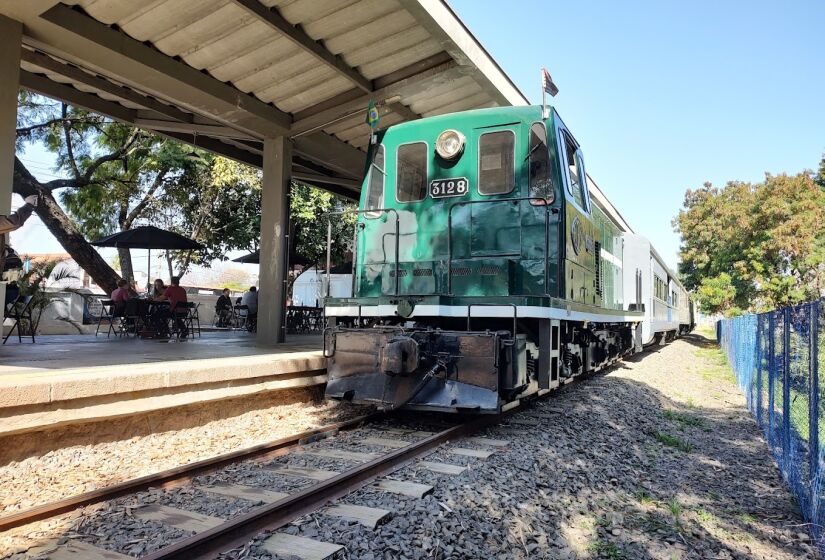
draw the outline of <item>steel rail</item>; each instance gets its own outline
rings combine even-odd
[[[385,475],[426,454],[445,442],[475,431],[497,420],[496,419],[475,419],[469,422],[457,425],[400,449],[395,450],[327,480],[290,495],[276,502],[262,506],[210,529],[174,543],[142,558],[146,560],[187,560],[213,558],[220,553],[243,545],[264,530],[273,530],[283,526],[302,515],[318,510],[332,500],[342,497],[381,476]]]
[[[85,506],[109,500],[153,487],[164,487],[183,483],[194,477],[211,472],[229,464],[272,454],[276,456],[284,453],[294,447],[332,435],[341,430],[352,429],[366,422],[373,421],[385,416],[385,412],[378,412],[357,417],[353,419],[324,426],[254,446],[130,480],[31,508],[17,513],[0,517],[0,532],[37,521],[53,517]]]

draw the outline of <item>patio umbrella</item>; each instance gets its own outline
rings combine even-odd
[[[247,264],[260,264],[260,251],[255,251],[232,260],[235,262]],[[290,253],[289,265],[294,266],[298,265],[302,266],[306,266],[313,263],[309,259],[297,253]]]
[[[142,226],[114,234],[92,242],[93,246],[138,249],[149,249],[148,264],[151,265],[151,249],[176,250],[198,250],[204,248],[200,243],[171,231],[165,230],[152,226]],[[149,265],[148,272],[149,277],[151,269]]]
[[[248,264],[259,264],[260,259],[260,255],[259,251],[255,251],[246,255],[233,259],[233,262]]]

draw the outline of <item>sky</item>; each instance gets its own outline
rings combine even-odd
[[[781,2],[760,0],[581,0],[561,2],[546,0],[449,0],[449,4],[532,103],[541,103],[540,67],[546,67],[560,91],[552,102],[582,147],[587,171],[638,234],[647,236],[673,269],[677,265],[679,238],[670,224],[682,205],[686,189],[700,187],[707,180],[720,187],[732,180],[760,182],[766,173],[794,173],[817,167],[825,149],[825,0],[789,0]]]
[[[561,91],[552,101],[583,149],[587,171],[637,232],[649,237],[672,268],[676,268],[679,239],[670,224],[682,205],[685,189],[699,187],[707,180],[720,187],[730,180],[760,181],[766,173],[794,173],[817,167],[825,148],[825,1],[821,0],[696,0],[689,2],[670,0],[583,0],[562,2],[534,0],[448,0],[451,6],[532,103],[541,103],[540,68],[546,66]],[[12,235],[12,243],[24,252],[63,252],[36,217],[21,230]],[[52,158],[39,147],[29,148],[22,158],[39,179],[53,179]]]

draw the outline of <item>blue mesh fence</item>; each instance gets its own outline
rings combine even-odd
[[[765,434],[769,446],[786,482],[795,496],[820,550],[825,554],[825,514],[821,511],[825,502],[825,493],[822,444],[825,440],[825,383],[820,385],[819,374],[825,354],[825,299],[770,312],[721,320],[717,325],[717,337],[736,375],[739,385],[747,399],[748,406]]]

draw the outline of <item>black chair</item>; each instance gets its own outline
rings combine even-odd
[[[194,332],[196,332],[198,337],[201,338],[201,330],[199,316],[199,311],[200,303],[196,303],[190,312],[191,316],[191,323],[193,327]]]
[[[115,318],[119,315],[121,320],[119,332],[120,336],[127,336],[131,333],[138,337],[142,329],[146,322],[146,318],[148,311],[148,306],[145,301],[135,298],[130,298],[122,306],[116,307]]]
[[[4,319],[11,319],[15,322],[9,332],[3,340],[3,344],[5,344],[15,329],[17,329],[18,339],[22,343],[22,336],[31,337],[33,343],[35,343],[34,325],[32,317],[32,308],[33,296],[29,295],[27,296],[19,296],[11,303],[6,306],[4,315]],[[28,323],[30,334],[26,335],[22,335],[21,321]]]
[[[102,322],[106,321],[108,324],[107,337],[108,339],[113,331],[117,335],[121,334],[115,327],[115,320],[122,321],[121,317],[117,315],[117,306],[114,301],[110,299],[100,301],[102,308],[99,318],[96,331],[95,336],[99,334]]]
[[[177,302],[176,306],[170,315],[170,332],[176,335],[178,339],[184,338],[191,333],[194,337],[194,326],[197,314],[197,305],[193,302]]]
[[[246,328],[249,316],[248,306],[239,304],[234,305],[234,312],[237,319],[235,325],[235,329],[239,329]]]

